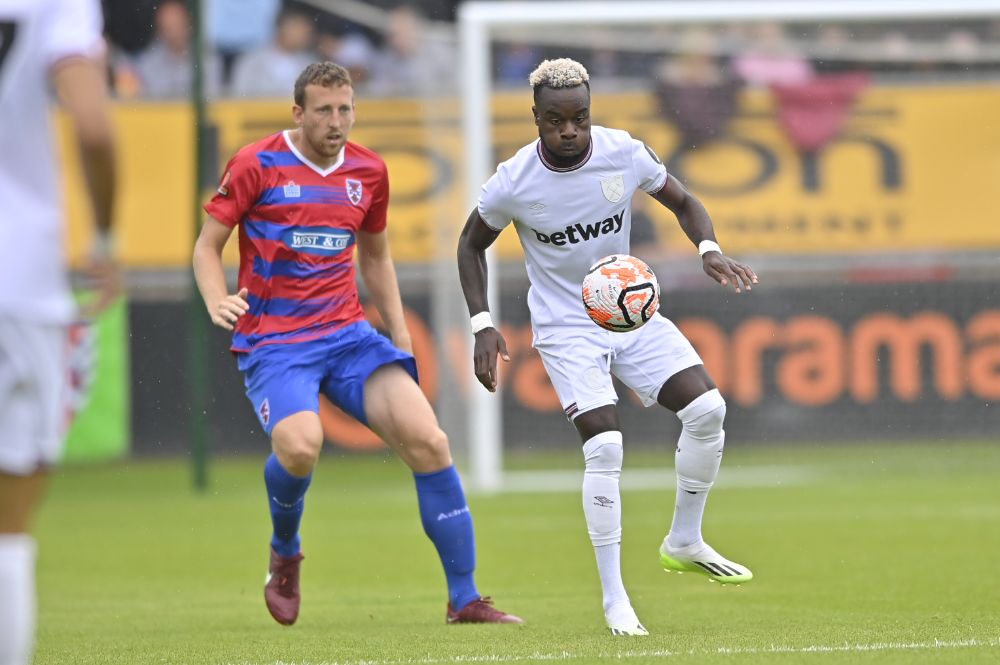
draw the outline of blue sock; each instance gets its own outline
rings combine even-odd
[[[300,550],[299,526],[304,508],[304,497],[312,478],[312,474],[305,477],[297,477],[292,475],[281,465],[276,456],[272,453],[265,464],[264,475],[268,496],[268,501],[274,530],[271,543],[273,549],[282,556],[295,556]]]
[[[440,471],[429,473],[414,473],[421,519],[425,531],[437,549],[446,575],[450,602],[453,609],[458,610],[480,597],[473,578],[475,566],[475,547],[473,523],[458,474],[454,465]]]

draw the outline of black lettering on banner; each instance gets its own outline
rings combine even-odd
[[[4,62],[14,43],[17,33],[17,24],[12,21],[0,21],[0,74],[2,74]]]
[[[737,196],[746,194],[762,187],[777,174],[779,165],[777,156],[765,146],[750,139],[723,134],[715,139],[716,144],[728,144],[744,150],[756,161],[756,172],[744,181],[722,186],[696,180],[688,176],[685,167],[685,159],[690,153],[689,148],[679,147],[670,157],[667,164],[667,171],[686,184],[690,189],[712,195],[721,196]]]
[[[884,191],[896,191],[902,188],[902,166],[899,154],[887,141],[871,136],[850,136],[844,135],[835,138],[827,145],[819,150],[802,153],[801,177],[802,189],[808,192],[816,192],[822,190],[821,167],[821,160],[831,147],[841,144],[851,143],[871,148],[873,154],[880,168],[881,180],[880,185]]]

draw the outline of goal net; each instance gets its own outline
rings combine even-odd
[[[655,267],[663,292],[663,310],[694,343],[730,405],[726,429],[734,442],[823,441],[984,435],[1000,423],[984,405],[1000,396],[1000,365],[995,360],[1000,332],[1000,305],[989,277],[1000,239],[992,197],[1000,164],[1000,2],[969,0],[705,2],[468,2],[458,13],[460,97],[467,211],[497,164],[537,136],[531,121],[527,74],[544,58],[573,57],[591,71],[594,123],[627,130],[655,150],[670,170],[707,205],[724,250],[753,264],[763,281],[750,297],[727,295],[711,284],[672,215],[641,195],[634,201],[633,252]],[[471,385],[467,414],[469,480],[481,490],[558,487],[564,477],[545,465],[546,453],[580,446],[532,350],[525,299],[527,284],[514,231],[506,231],[490,256],[491,308],[503,324],[513,356],[497,395]],[[644,409],[619,385],[620,413],[628,446],[658,446],[668,467],[678,425],[666,409]],[[543,470],[534,475],[512,467],[522,452]]]

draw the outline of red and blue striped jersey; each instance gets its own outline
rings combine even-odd
[[[300,154],[286,130],[242,148],[229,162],[216,194],[203,208],[210,216],[230,227],[239,226],[239,288],[247,287],[249,310],[236,323],[231,350],[244,353],[259,345],[298,342],[321,337],[364,318],[357,291],[353,254],[357,231],[376,233],[385,231],[389,190],[387,168],[375,152],[348,141],[338,162],[324,171]]]

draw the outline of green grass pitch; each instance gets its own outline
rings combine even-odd
[[[36,664],[394,665],[444,663],[900,663],[1000,663],[1000,582],[994,567],[1000,563],[1000,444],[982,442],[911,445],[811,445],[739,449],[733,442],[708,508],[704,535],[719,551],[752,567],[757,579],[739,588],[722,587],[699,576],[666,574],[658,566],[657,549],[672,514],[672,489],[629,490],[629,471],[671,465],[671,452],[625,452],[623,573],[637,611],[652,635],[647,638],[612,638],[604,628],[597,575],[576,491],[469,496],[478,535],[480,590],[529,622],[527,626],[446,626],[444,580],[432,547],[420,528],[412,479],[396,459],[325,453],[308,498],[304,527],[303,608],[299,623],[290,629],[273,623],[261,601],[269,532],[260,458],[215,461],[210,491],[201,496],[190,490],[190,469],[181,461],[147,461],[62,469],[56,477],[35,530],[39,540],[39,625]],[[582,467],[577,456],[546,457],[567,470]]]

